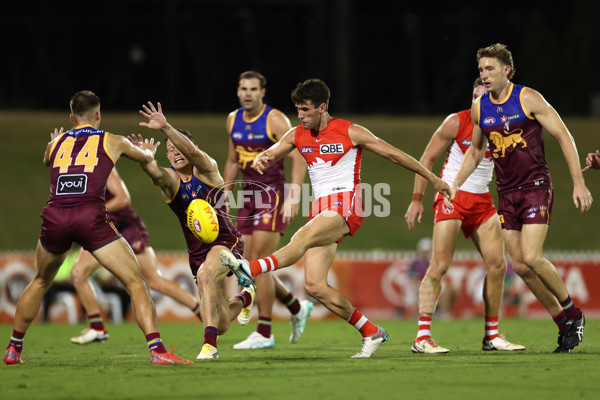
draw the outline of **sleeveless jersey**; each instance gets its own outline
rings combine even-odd
[[[109,153],[107,146],[108,134],[104,131],[95,129],[89,125],[77,127],[61,135],[54,143],[50,151],[50,195],[47,205],[59,207],[72,207],[82,203],[95,201],[104,203],[107,180],[114,166],[114,161]]]
[[[240,108],[235,111],[232,125],[229,130],[230,136],[238,156],[238,163],[244,182],[244,187],[252,181],[266,184],[285,183],[284,164],[284,159],[280,160],[269,168],[261,175],[251,167],[253,161],[258,154],[269,148],[277,141],[271,131],[268,121],[268,115],[273,111],[272,107],[264,105],[262,110],[259,115],[250,120],[244,119],[244,109]]]
[[[221,241],[230,241],[235,243],[241,236],[228,216],[227,216],[223,190],[204,182],[193,174],[191,180],[183,182],[180,177],[180,186],[177,192],[171,200],[166,202],[178,218],[184,234],[190,256],[197,257],[204,257],[206,250],[214,244],[206,244],[196,238],[187,226],[187,209],[191,201],[197,198],[203,199],[213,206],[217,215],[219,226],[219,233],[215,243]],[[169,167],[174,170],[173,166]]]
[[[471,119],[471,109],[456,113],[459,119],[459,127],[458,132],[448,149],[446,159],[440,177],[449,184],[453,183],[462,163],[465,154],[471,145],[473,125]],[[475,170],[460,187],[460,190],[472,193],[485,193],[489,192],[489,183],[491,182],[493,171],[493,162],[489,150],[486,150],[485,155],[481,162]]]
[[[315,198],[341,192],[354,191],[356,186],[360,184],[360,174],[362,155],[362,150],[353,145],[348,133],[348,129],[352,122],[345,120],[333,118],[325,128],[316,135],[305,129],[300,125],[296,127],[294,144],[307,163],[313,191]]]
[[[499,102],[492,100],[489,92],[482,95],[478,103],[478,110],[479,114],[478,123],[489,142],[490,151],[495,165],[496,181],[498,192],[502,192],[535,186],[551,186],[551,178],[545,158],[543,131],[541,124],[524,108],[522,101],[522,94],[528,88],[511,83],[507,97]]]

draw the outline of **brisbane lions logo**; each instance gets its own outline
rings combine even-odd
[[[504,131],[504,134],[494,131],[490,132],[489,137],[494,145],[493,156],[495,158],[504,158],[506,154],[506,151],[508,148],[509,152],[517,148],[518,145],[521,144],[523,148],[527,147],[527,143],[521,136],[523,132],[521,128],[511,132]]]

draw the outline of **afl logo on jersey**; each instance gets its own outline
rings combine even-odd
[[[488,117],[484,119],[483,122],[484,125],[489,125],[487,126],[494,124],[496,121],[494,117]]]
[[[344,153],[344,149],[342,144],[340,143],[336,143],[338,144],[324,144],[320,146],[320,153],[323,154],[340,154]]]
[[[300,149],[300,153],[303,154],[312,154],[314,150],[313,147],[309,146],[305,146]]]
[[[232,138],[235,140],[241,140],[242,138],[242,133],[238,132],[234,132],[232,135]]]
[[[472,142],[472,140],[470,139],[465,139],[461,141],[461,145],[466,146],[464,147],[468,147],[471,146]]]

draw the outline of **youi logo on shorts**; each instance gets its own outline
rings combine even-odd
[[[84,174],[72,174],[68,175],[59,175],[56,185],[56,195],[63,195],[82,194],[86,193],[87,189],[87,181],[88,177]]]
[[[483,124],[487,126],[492,125],[496,122],[496,119],[493,117],[488,117],[483,120]]]
[[[344,151],[343,144],[339,143],[334,143],[336,144],[324,144],[320,145],[320,154],[340,154],[344,153]]]

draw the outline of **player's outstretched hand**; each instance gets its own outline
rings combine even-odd
[[[155,154],[157,149],[160,145],[160,141],[154,142],[154,138],[146,139],[145,140],[141,134],[134,135],[136,134],[132,134],[127,137],[131,143],[138,147],[147,149],[151,151]]]
[[[581,205],[580,211],[583,213],[587,212],[591,207],[593,200],[592,196],[588,189],[585,185],[581,188],[579,187],[575,187],[573,193],[573,200],[576,208],[579,208],[579,205]]]
[[[157,109],[152,102],[148,101],[148,106],[142,104],[142,110],[139,110],[139,113],[147,119],[148,119],[148,122],[141,121],[138,125],[153,129],[159,130],[164,128],[168,125],[166,118],[163,113],[161,103],[157,101]]]
[[[264,155],[262,156],[256,157],[253,162],[252,166],[260,175],[264,175],[264,170],[268,168],[270,164],[274,159],[274,157],[272,156],[268,156]]]
[[[52,141],[57,137],[63,134],[64,130],[63,131],[63,127],[61,127],[60,130],[56,128],[55,128],[53,132],[50,133],[50,136],[51,140],[49,141]]]

